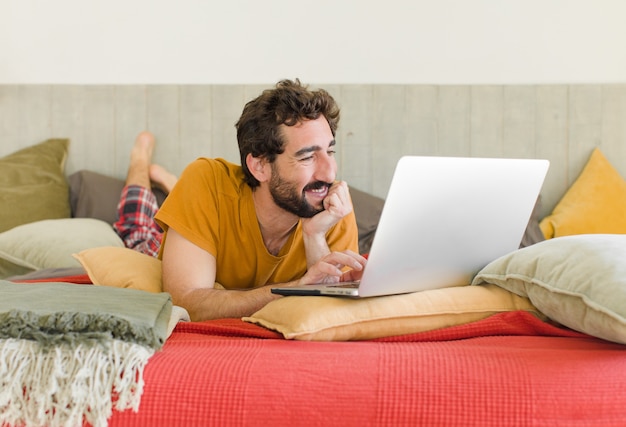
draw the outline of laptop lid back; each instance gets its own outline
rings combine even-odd
[[[360,296],[386,295],[469,284],[473,276],[489,262],[518,248],[540,191],[549,166],[548,160],[411,156],[403,156],[397,164],[385,202],[359,289]]]

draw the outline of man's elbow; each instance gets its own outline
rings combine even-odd
[[[215,297],[216,289],[212,286],[192,288],[179,286],[175,284],[164,282],[163,286],[163,290],[171,295],[173,304],[184,308],[189,314],[191,321],[201,321],[219,318],[220,317],[211,311],[212,304],[207,304],[210,299]]]

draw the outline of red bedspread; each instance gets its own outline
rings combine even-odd
[[[279,334],[235,319],[197,323],[179,324],[163,349],[152,358],[145,371],[145,388],[139,412],[114,413],[110,426],[200,426],[257,425],[276,426],[319,425],[362,426],[366,425],[477,426],[626,425],[626,347],[546,324],[526,313],[514,312],[496,315],[479,322],[430,332],[365,342],[303,342],[283,340]]]

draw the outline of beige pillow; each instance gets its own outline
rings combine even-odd
[[[626,235],[595,234],[560,237],[544,241],[504,256],[490,263],[477,274],[473,281],[473,285],[494,284],[524,297],[528,297],[535,307],[551,319],[577,331],[626,345]]]
[[[0,234],[0,277],[4,278],[24,274],[43,269],[80,267],[79,263],[72,257],[73,253],[92,247],[103,246],[123,246],[123,242],[109,224],[99,220],[83,218],[67,218],[43,220],[17,226]]]
[[[477,321],[500,312],[523,310],[539,314],[528,300],[495,286],[480,287],[462,286],[406,294],[358,299],[316,296],[294,296],[284,297],[273,301],[249,317],[243,317],[244,321],[254,323],[278,332],[288,339],[319,341],[334,341],[363,340],[421,332]]]
[[[129,288],[158,293],[162,291],[162,284],[161,261],[153,257],[125,247],[100,247],[85,250],[74,255],[86,271],[93,284],[123,288]]]
[[[19,150],[0,159],[0,198],[2,205],[0,212],[0,232],[8,230],[19,225],[46,219],[70,218],[69,188],[64,173],[64,168],[69,146],[69,139],[50,139],[42,143]]]

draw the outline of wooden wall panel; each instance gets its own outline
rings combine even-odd
[[[373,124],[373,112],[371,107],[373,103],[373,87],[365,85],[348,85],[340,87],[339,94],[335,97],[341,109],[339,125],[336,137],[337,143],[338,162],[340,173],[339,177],[362,191],[372,192],[373,180],[373,156],[372,152],[373,136],[371,131]]]
[[[84,139],[85,135],[86,117],[84,117],[84,106],[93,102],[86,99],[85,88],[81,86],[71,85],[63,85],[61,86],[51,86],[51,106],[48,112],[51,118],[51,135],[62,137],[71,137],[75,141]],[[78,154],[80,152],[73,150]],[[81,159],[85,159],[83,155]]]
[[[395,164],[403,154],[425,155],[548,158],[552,163],[542,192],[544,214],[548,213],[579,174],[594,147],[599,147],[620,173],[626,177],[626,85],[522,85],[510,86],[488,85],[464,86],[410,85],[337,85],[324,86],[337,100],[342,110],[337,137],[337,158],[340,177],[355,187],[385,197]],[[66,170],[68,174],[80,169],[88,169],[123,178],[128,166],[128,155],[137,134],[143,130],[151,130],[157,137],[155,160],[179,174],[189,162],[200,156],[221,157],[239,163],[235,125],[246,102],[261,93],[267,86],[249,85],[0,85],[0,156],[52,137],[67,137],[72,141]]]
[[[211,139],[210,150],[207,154],[208,157],[220,157],[233,162],[240,163],[240,159],[236,136],[236,130],[235,125],[241,115],[243,107],[248,100],[246,97],[246,90],[244,86],[228,85],[223,86],[214,86],[212,93],[212,115],[213,125]]]
[[[180,90],[180,133],[179,137],[180,151],[180,163],[170,170],[178,175],[181,173],[184,166],[199,157],[206,156],[211,146],[211,138],[213,126],[212,120],[212,90],[210,86],[204,85],[192,85],[188,86],[182,86]],[[159,150],[161,144],[167,144],[168,140],[159,140],[157,142]]]
[[[470,124],[471,102],[471,88],[468,86],[443,86],[438,88],[437,123],[437,147],[436,154],[443,156],[469,156],[471,151],[470,148]]]
[[[405,91],[403,86],[397,85],[374,86],[372,125],[371,129],[372,139],[371,145],[372,151],[372,178],[371,191],[378,195],[386,195],[396,162],[406,151],[406,130],[403,119],[405,111]]]
[[[511,86],[509,87],[504,87],[503,96],[503,111],[502,138],[503,152],[506,152],[506,157],[525,158],[535,158],[536,109],[536,88],[532,86]]]
[[[85,164],[91,163],[101,156],[103,163],[103,168],[111,173],[117,171],[114,157],[107,155],[116,142],[116,119],[115,112],[116,90],[114,86],[101,86],[84,86],[83,115],[84,121],[83,128],[83,133],[80,139],[76,137],[71,138],[70,157],[74,157],[74,153],[80,153],[75,156],[78,160],[71,161],[68,167],[71,170],[79,170],[84,168]]]
[[[147,87],[147,129],[166,143],[161,143],[155,151],[153,159],[156,162],[171,170],[177,170],[182,161],[180,134],[180,110],[179,87],[175,85],[152,85]],[[134,140],[130,138],[129,143]]]
[[[591,153],[594,147],[601,147],[604,151],[609,147],[603,147],[601,136],[602,132],[602,86],[583,85],[570,87],[569,107],[568,132],[569,159],[567,159],[568,167],[568,177],[570,185],[574,180],[585,163],[587,158],[579,155],[582,152]]]
[[[114,160],[112,175],[121,178],[125,178],[129,162],[129,153],[136,136],[142,131],[148,129],[147,98],[147,87],[143,85],[131,85],[127,86],[116,86],[115,91],[114,112],[115,130],[114,139],[107,149]],[[91,162],[86,168],[93,169],[96,162]],[[156,138],[162,138],[158,134]],[[101,155],[107,155],[103,151]],[[100,149],[105,149],[105,147],[100,147]]]
[[[52,87],[45,85],[39,86],[21,85],[18,88],[17,99],[15,99],[16,105],[10,107],[16,109],[17,113],[15,127],[16,125],[16,134],[20,141],[27,141],[38,142],[53,137],[57,137],[52,128]]]
[[[603,149],[603,153],[610,159],[619,159],[626,163],[626,85],[609,89],[604,87],[602,90],[602,121],[600,138]]]
[[[438,92],[436,86],[404,86],[405,110],[402,119],[402,123],[405,131],[404,142],[403,146],[401,150],[403,154],[410,155],[434,155],[438,154],[437,149],[438,143],[437,138],[438,124]]]
[[[504,148],[502,145],[503,121],[503,106],[504,102],[503,87],[499,86],[475,86],[471,90],[470,133],[470,151],[469,155],[476,157],[501,157],[506,156]]]
[[[21,140],[19,134],[19,130],[17,125],[19,112],[18,109],[20,95],[19,94],[19,86],[9,85],[0,85],[0,155],[8,154],[18,148]]]
[[[539,158],[548,158],[551,162],[548,178],[544,183],[542,194],[542,203],[545,213],[549,212],[548,208],[553,207],[558,201],[569,184],[568,165],[567,161],[568,149],[568,88],[564,86],[539,86],[536,92],[536,103],[535,156]]]

